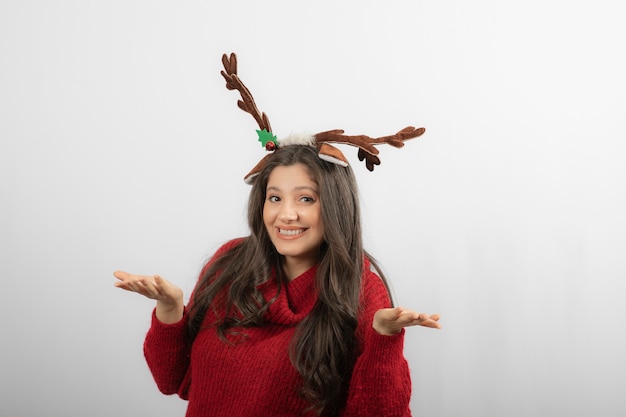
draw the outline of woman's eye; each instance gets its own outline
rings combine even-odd
[[[306,196],[302,196],[300,200],[304,202],[313,202],[315,201],[314,198]]]
[[[280,200],[280,198],[276,196],[269,196],[268,199],[268,201],[272,202],[276,202]]]

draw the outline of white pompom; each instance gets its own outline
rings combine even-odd
[[[314,146],[316,145],[316,141],[315,137],[309,134],[303,133],[292,133],[286,138],[278,140],[278,146],[281,147],[293,145],[303,145]]]

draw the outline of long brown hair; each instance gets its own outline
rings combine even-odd
[[[274,248],[263,222],[263,208],[266,198],[266,188],[269,176],[275,167],[303,164],[319,188],[322,220],[324,227],[324,241],[320,248],[320,259],[316,275],[318,299],[311,313],[299,325],[290,345],[290,355],[293,365],[303,378],[302,394],[320,415],[335,416],[345,402],[349,383],[355,359],[356,335],[364,257],[369,256],[363,248],[358,192],[354,175],[350,167],[343,167],[320,159],[314,146],[291,145],[279,149],[272,154],[264,168],[254,180],[248,204],[248,219],[250,234],[238,245],[213,262],[200,279],[194,291],[189,314],[189,334],[193,340],[200,330],[207,311],[211,307],[222,319],[216,324],[218,333],[225,342],[228,330],[234,327],[251,327],[264,325],[263,317],[272,300],[266,301],[256,287],[272,278],[271,270],[276,270],[279,288],[284,279],[281,268],[283,258]],[[372,262],[381,278],[386,282],[379,268]],[[244,258],[248,262],[235,262]]]

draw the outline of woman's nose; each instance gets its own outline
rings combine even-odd
[[[290,204],[284,204],[281,209],[280,213],[279,214],[279,220],[284,222],[293,221],[297,219],[298,218],[297,213],[293,206]]]

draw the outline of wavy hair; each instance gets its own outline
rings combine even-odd
[[[227,343],[226,335],[232,327],[254,327],[264,325],[264,315],[273,300],[266,301],[256,287],[271,279],[271,271],[275,269],[280,291],[285,279],[281,267],[283,258],[274,248],[263,222],[263,209],[266,198],[266,188],[270,174],[275,167],[303,164],[319,187],[321,215],[324,228],[323,242],[319,251],[319,263],[315,279],[319,297],[311,313],[299,324],[291,342],[290,355],[293,365],[303,379],[302,394],[319,414],[325,416],[335,416],[345,403],[350,379],[355,360],[356,334],[364,261],[366,255],[385,283],[384,274],[363,248],[360,212],[356,180],[350,167],[344,167],[319,159],[316,148],[304,145],[291,145],[279,149],[272,154],[264,168],[254,180],[248,203],[248,219],[250,234],[239,244],[214,261],[201,277],[194,291],[189,313],[189,334],[193,341],[199,331],[209,307],[221,318],[216,325],[219,336]],[[245,258],[249,262],[235,262]]]

